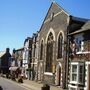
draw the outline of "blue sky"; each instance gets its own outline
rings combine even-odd
[[[18,49],[19,48],[23,47],[23,45],[25,38],[33,36],[32,35],[32,34],[39,30],[46,14],[48,10],[48,9],[50,6],[52,0],[0,0],[0,51],[4,51],[8,46],[11,50],[14,48]],[[89,11],[90,5],[90,0],[56,0],[57,3],[62,7],[71,15],[73,15],[79,17],[86,18],[90,19],[90,9]]]

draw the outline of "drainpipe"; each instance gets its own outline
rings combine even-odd
[[[69,51],[70,41],[69,30],[70,28],[69,27],[72,21],[72,16],[69,16],[69,20],[67,28],[67,44],[66,49],[67,47],[66,51],[67,49],[66,55],[67,59],[66,57],[66,73],[67,71],[66,76],[66,87],[68,90],[68,83],[69,77],[68,79],[69,73]]]
[[[68,88],[68,81],[69,69],[69,47],[70,45],[69,40],[69,36],[67,36],[67,45],[66,49],[67,47],[66,58],[66,88]],[[68,35],[68,34],[67,33],[67,35]]]

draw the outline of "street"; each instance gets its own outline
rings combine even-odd
[[[7,79],[0,77],[0,85],[3,89],[4,90],[31,90],[23,86],[22,85],[8,79]]]

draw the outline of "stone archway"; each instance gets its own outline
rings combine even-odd
[[[62,64],[58,65],[57,64],[56,71],[55,83],[57,86],[61,86],[61,80],[62,76],[60,75],[62,75],[61,71],[62,73],[61,65]]]

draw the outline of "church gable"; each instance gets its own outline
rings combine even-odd
[[[59,6],[56,2],[52,2],[52,3],[49,9],[45,19],[44,22],[44,23],[51,19],[52,19],[52,17],[57,15],[61,13],[62,12],[66,13],[67,15],[69,14],[65,11],[64,10],[63,8]]]
[[[69,14],[61,7],[55,2],[52,2],[52,3],[49,9],[43,22],[40,29],[40,37],[45,37],[45,35],[49,32],[47,31],[51,29],[49,28],[53,28],[55,31],[56,27],[58,30],[63,29],[61,30],[66,30],[67,26],[67,19],[69,22]]]

